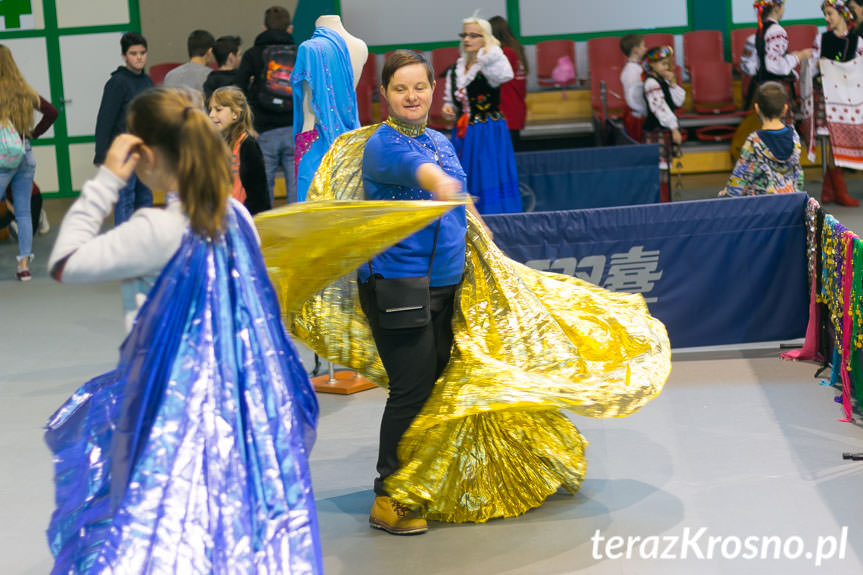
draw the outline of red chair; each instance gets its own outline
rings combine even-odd
[[[537,77],[539,85],[544,86],[559,86],[561,84],[552,79],[552,73],[560,57],[567,57],[571,59],[574,68],[576,63],[575,44],[572,40],[550,40],[537,43],[536,46],[537,70]],[[567,86],[575,84],[576,80],[572,79],[566,83]]]
[[[722,37],[722,33],[717,30],[697,30],[688,32],[683,35],[683,48],[684,64],[685,68],[691,72],[693,65],[697,62],[717,61],[720,62],[724,61],[724,50]]]
[[[620,37],[602,37],[592,38],[587,41],[588,56],[589,66],[591,70],[611,66],[623,66],[625,63],[625,57],[620,49]]]
[[[148,73],[155,86],[158,86],[162,84],[167,73],[173,69],[183,64],[180,62],[169,62],[167,63],[162,63],[151,66]]]
[[[668,45],[673,47],[675,46],[674,37],[672,34],[666,33],[656,33],[652,34],[646,34],[642,36],[646,47],[648,49],[659,46]]]
[[[731,49],[732,63],[735,69],[739,72],[740,70],[740,64],[746,43],[747,39],[751,36],[757,33],[757,28],[740,28],[731,31]]]
[[[367,86],[371,87],[373,92],[377,88],[379,81],[376,62],[376,54],[370,52],[366,61],[363,67],[357,86],[358,96],[359,92],[360,86]]]
[[[367,83],[361,83],[356,86],[356,89],[358,112],[360,124],[364,126],[373,123],[372,102],[372,95],[375,88]]]
[[[620,80],[621,66],[611,66],[613,67],[591,69],[591,101],[594,114],[603,119],[603,109],[601,93],[601,83],[605,81],[606,91],[606,105],[609,117],[614,118],[618,118],[622,117],[625,107],[625,103],[622,84]]]
[[[445,82],[439,80],[436,84],[429,113],[428,125],[432,128],[438,130],[448,130],[452,128],[454,122],[443,119],[441,111],[444,104],[445,86]]]
[[[691,71],[691,77],[692,99],[695,112],[702,114],[717,114],[737,111],[737,107],[734,101],[732,74],[732,68],[729,63],[717,61],[700,61],[695,64]]]
[[[814,25],[792,25],[785,28],[788,36],[789,44],[788,51],[795,51],[802,50],[813,47],[815,39],[818,33],[818,28]]]
[[[460,49],[456,46],[454,47],[445,47],[432,50],[431,55],[431,62],[435,75],[439,78],[443,77],[447,69],[457,61],[460,56]]]
[[[692,98],[695,112],[702,117],[708,115],[714,117],[738,117],[746,114],[738,109],[734,99],[732,73],[732,67],[730,63],[705,61],[695,63],[691,73]],[[695,129],[695,136],[699,141],[721,142],[731,140],[737,129],[736,125],[719,124],[701,126]]]

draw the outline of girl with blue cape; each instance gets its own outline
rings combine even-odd
[[[158,89],[142,94],[130,104],[129,131],[115,140],[97,177],[86,184],[65,218],[49,265],[56,280],[71,282],[125,279],[126,302],[132,306],[152,286],[122,347],[117,368],[83,385],[49,420],[46,437],[55,461],[56,506],[47,535],[56,561],[52,573],[98,574],[322,573],[321,549],[308,461],[318,413],[316,397],[296,351],[281,323],[277,299],[261,258],[256,230],[242,205],[229,199],[230,175],[227,147],[205,114],[184,91]],[[99,227],[116,202],[118,191],[134,171],[149,187],[167,191],[167,209],[141,209],[127,222],[100,236]]]

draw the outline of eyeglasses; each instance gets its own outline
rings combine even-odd
[[[483,38],[483,35],[478,33],[461,33],[457,35],[460,37],[458,38],[465,39],[463,38],[478,39]]]

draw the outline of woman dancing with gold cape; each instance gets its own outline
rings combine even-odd
[[[670,347],[664,325],[650,315],[641,295],[610,292],[573,277],[536,271],[507,258],[492,242],[480,222],[468,212],[466,261],[452,322],[454,342],[451,358],[426,404],[400,442],[398,454],[402,467],[385,481],[387,492],[397,501],[416,510],[427,519],[451,522],[483,522],[491,518],[516,516],[540,504],[560,487],[576,492],[585,476],[584,438],[560,410],[564,408],[596,419],[631,415],[660,392],[670,372]],[[356,370],[382,387],[388,383],[368,324],[357,300],[356,273],[349,274],[303,302],[283,301],[289,331],[325,359]],[[308,200],[361,200],[364,196],[361,168],[365,142],[381,125],[372,125],[342,135],[325,156],[309,190]],[[275,283],[295,280],[289,271],[291,244],[267,242],[267,228],[260,229],[268,269]],[[278,227],[278,215],[273,213],[270,227]]]

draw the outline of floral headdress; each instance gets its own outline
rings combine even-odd
[[[850,8],[845,0],[823,0],[821,7],[822,12],[828,7],[835,9],[840,14],[849,26],[854,22],[854,15]]]
[[[672,46],[668,45],[654,47],[646,51],[642,61],[643,68],[648,71],[650,70],[650,64],[662,61],[663,60],[672,58],[674,54]]]
[[[765,9],[770,9],[784,5],[784,0],[755,0],[753,3],[753,8],[757,9],[758,17],[758,29],[760,33],[763,29],[763,13]]]

